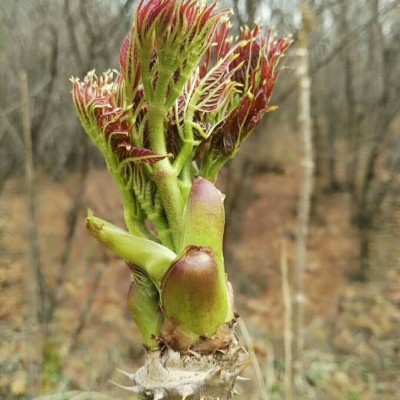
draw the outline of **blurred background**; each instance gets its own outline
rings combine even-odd
[[[238,386],[248,399],[400,399],[400,0],[393,0],[229,0],[220,5],[234,9],[234,28],[257,21],[267,27],[275,27],[278,35],[292,34],[295,42],[283,63],[291,68],[281,73],[271,105],[279,105],[279,111],[267,115],[264,122],[241,150],[238,159],[223,172],[218,186],[227,194],[226,264],[235,290],[236,307],[246,325],[237,330],[256,363],[244,372],[252,381]],[[142,363],[144,352],[138,330],[127,315],[126,298],[131,276],[123,262],[101,247],[84,229],[84,217],[89,207],[98,215],[123,227],[122,204],[117,190],[101,160],[81,128],[72,103],[70,76],[83,77],[88,70],[118,69],[119,46],[131,25],[137,0],[0,0],[0,399],[28,399],[38,395],[79,390],[101,392],[122,400],[132,397],[109,383],[109,379],[125,383],[114,368],[133,371]]]

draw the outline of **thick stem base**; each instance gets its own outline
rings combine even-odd
[[[133,386],[123,388],[137,394],[144,395],[146,399],[153,400],[229,400],[233,398],[235,381],[248,362],[248,356],[245,350],[237,344],[233,344],[226,352],[204,355],[193,353],[184,355],[170,348],[163,351],[147,351],[145,365],[134,374],[123,373],[133,382]]]

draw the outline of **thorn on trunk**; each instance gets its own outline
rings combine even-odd
[[[135,386],[127,386],[121,385],[113,381],[109,380],[110,383],[122,389],[135,393],[140,393],[141,391],[139,387]]]
[[[116,370],[124,375],[130,380],[136,383],[135,380],[135,374],[131,373],[129,373],[118,368],[116,368]]]
[[[251,381],[251,378],[241,377],[243,376],[238,376],[237,379],[239,381]]]
[[[160,400],[164,399],[166,395],[165,391],[161,389],[161,390],[156,389],[153,394],[153,400]]]

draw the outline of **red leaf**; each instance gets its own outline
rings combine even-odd
[[[120,53],[120,64],[122,72],[125,76],[131,74],[127,71],[129,60],[131,47],[132,39],[132,32],[130,32],[125,38],[121,46]]]
[[[158,162],[167,157],[167,155],[161,155],[149,149],[143,148],[134,147],[127,143],[121,144],[123,146],[125,151],[123,159],[127,161],[140,162],[148,164],[154,164]]]

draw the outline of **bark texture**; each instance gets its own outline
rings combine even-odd
[[[143,395],[147,400],[228,400],[233,399],[235,380],[248,362],[248,356],[245,350],[237,344],[233,344],[225,353],[219,352],[214,354],[202,355],[194,353],[185,354],[175,351],[171,348],[161,351],[147,351],[145,365],[134,374],[130,374],[122,371],[132,382],[133,386],[121,386],[125,389],[137,394]]]

